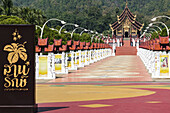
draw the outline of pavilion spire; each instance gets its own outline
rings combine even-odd
[[[126,1],[126,9],[128,7],[127,4],[128,4],[127,0]]]

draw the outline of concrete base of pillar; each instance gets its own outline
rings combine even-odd
[[[115,53],[112,53],[112,56],[115,56]]]

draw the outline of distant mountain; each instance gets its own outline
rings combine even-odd
[[[42,10],[47,18],[53,18],[53,17],[61,19],[67,22],[76,23],[83,27],[88,28],[93,30],[94,29],[100,32],[104,31],[109,29],[109,24],[111,24],[116,21],[117,17],[116,15],[120,15],[124,8],[126,3],[126,0],[13,0],[14,6],[21,7],[29,7],[33,8],[40,9]],[[155,16],[164,14],[169,15],[170,15],[170,0],[128,0],[128,6],[132,13],[137,15],[137,19],[139,22],[147,24],[150,19]],[[53,26],[57,23],[53,22],[51,26]]]

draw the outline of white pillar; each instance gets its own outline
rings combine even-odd
[[[135,47],[135,41],[133,37],[132,39],[133,43],[133,47]]]
[[[94,63],[94,51],[92,50],[90,50],[90,63]]]
[[[70,70],[77,70],[77,68],[74,62],[74,60],[75,56],[73,55],[75,55],[74,52],[75,51],[70,51],[71,55],[71,66]]]
[[[78,67],[84,67],[84,65],[82,65],[82,60],[81,62],[82,58],[81,50],[78,50],[78,56],[79,54],[78,58],[79,57],[78,61],[79,59],[79,63]]]
[[[88,50],[88,62],[90,65],[91,61],[91,50]]]
[[[97,62],[98,54],[97,49],[94,49],[95,52],[94,57],[94,62]]]
[[[139,49],[139,39],[137,39],[137,49]]]
[[[118,37],[117,40],[117,46],[120,47],[120,41]]]
[[[85,52],[83,51],[81,51],[81,61],[83,68],[85,65]]]
[[[115,44],[115,40],[113,39],[112,52],[112,56],[115,56],[115,51],[116,47]]]
[[[67,62],[65,61],[67,61],[67,57],[65,53],[66,52],[62,52],[62,60],[61,58],[62,62],[62,70],[63,74],[68,74]]]
[[[88,58],[88,51],[86,50],[84,51],[85,55],[85,65],[89,65]]]
[[[36,80],[38,78],[39,74],[39,57],[37,52],[35,55],[35,60],[36,64],[35,62],[36,68]]]

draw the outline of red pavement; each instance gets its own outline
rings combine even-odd
[[[136,47],[134,47],[130,46],[130,40],[124,40],[124,45],[121,47],[116,47],[116,55],[137,55],[137,51]]]
[[[136,89],[147,90],[156,92],[155,94],[137,97],[128,98],[112,99],[88,101],[70,102],[63,102],[49,103],[45,103],[39,104],[40,109],[39,111],[43,113],[170,113],[170,101],[169,94],[170,96],[170,91],[169,89],[153,88],[148,86],[148,88],[134,88]],[[109,105],[111,106],[93,108],[87,107],[82,107],[79,105],[90,105],[93,104],[100,104]],[[47,107],[45,108],[49,110],[43,111],[42,112],[43,107]],[[154,83],[148,83],[148,85],[154,85]],[[166,84],[168,85],[163,87],[169,87],[170,84]],[[124,84],[124,87],[127,87],[125,86],[129,84]],[[137,87],[140,84],[136,84]]]

